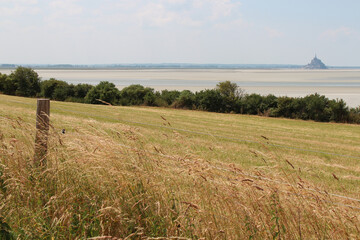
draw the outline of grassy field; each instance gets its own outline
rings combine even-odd
[[[156,108],[99,106],[51,101],[51,126],[46,169],[34,169],[32,163],[34,148],[36,99],[0,95],[0,230],[20,239],[111,239],[110,237],[133,239],[272,239],[360,239],[360,202],[337,195],[360,199],[360,126],[238,115]]]

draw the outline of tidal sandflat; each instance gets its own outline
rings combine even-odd
[[[172,90],[181,90],[188,89],[193,91],[214,88],[218,82],[229,80],[236,83],[248,93],[271,94],[282,96],[300,97],[316,92],[326,96],[331,99],[341,98],[345,100],[349,106],[354,107],[360,105],[360,69],[342,70],[338,69],[322,70],[304,70],[300,69],[292,70],[275,70],[267,69],[261,70],[257,69],[253,70],[247,69],[90,69],[37,69],[38,74],[44,79],[54,78],[76,84],[83,83],[97,84],[101,81],[110,81],[120,88],[133,84],[139,84],[159,90],[167,89]],[[8,74],[12,71],[5,69],[0,72]]]

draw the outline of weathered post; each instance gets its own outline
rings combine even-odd
[[[48,99],[37,99],[36,126],[35,148],[34,165],[35,166],[46,166],[46,162],[47,146],[49,127],[50,107],[50,100]]]

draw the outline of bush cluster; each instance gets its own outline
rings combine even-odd
[[[88,93],[93,87],[92,85],[88,84],[68,84],[67,82],[54,79],[54,78],[47,80],[42,81],[36,72],[30,68],[19,67],[9,75],[3,74],[0,73],[0,92],[5,94],[12,95],[28,97],[43,97],[48,98],[54,100],[63,101],[80,102],[85,103],[85,98]]]
[[[179,91],[173,90],[154,91],[154,89],[140,85],[131,85],[120,90],[112,83],[104,81],[95,86],[87,84],[68,84],[67,82],[58,80],[52,78],[48,80],[41,81],[37,73],[30,68],[18,67],[11,75],[0,74],[0,91],[5,94],[29,97],[44,97],[55,100],[95,104],[106,104],[130,106],[137,105],[167,107],[208,111],[212,112],[227,113],[235,113],[275,117],[279,117],[327,122],[360,123],[360,108],[349,108],[343,100],[330,100],[324,96],[316,93],[303,97],[296,98],[290,97],[278,97],[271,95],[264,96],[257,94],[245,94],[243,90],[230,81],[220,82],[215,89],[208,89],[193,93],[188,90]]]

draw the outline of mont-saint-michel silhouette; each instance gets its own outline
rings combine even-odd
[[[306,69],[328,69],[324,63],[319,59],[317,57],[315,53],[315,56],[310,63],[303,67]]]

